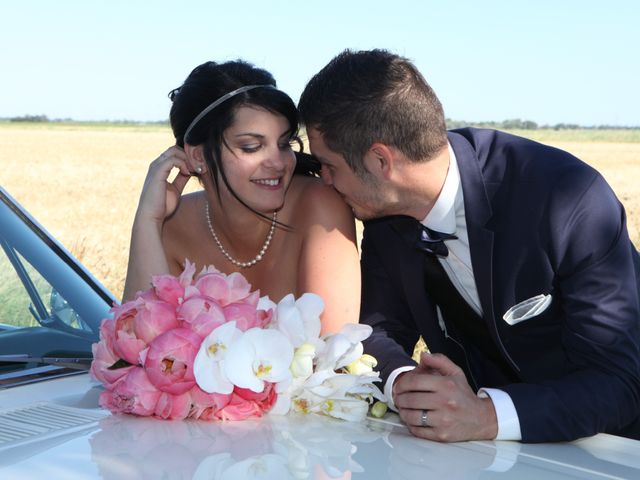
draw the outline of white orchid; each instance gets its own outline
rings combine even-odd
[[[323,403],[322,410],[324,414],[332,417],[350,421],[361,421],[365,419],[369,408],[369,403],[365,400],[354,398],[343,398],[341,399],[328,399]]]
[[[361,357],[348,365],[346,367],[347,372],[353,375],[366,375],[372,373],[374,368],[377,366],[377,360],[372,356],[364,353]]]
[[[194,362],[194,375],[197,383],[201,389],[208,393],[230,394],[233,390],[233,384],[228,378],[224,371],[223,364],[224,359],[231,345],[241,337],[242,333],[236,326],[236,321],[231,321],[220,326],[215,329],[204,339],[196,356]]]
[[[320,316],[324,309],[324,302],[320,296],[310,293],[305,293],[297,301],[292,294],[286,296],[278,303],[276,317],[272,322],[272,326],[280,331],[287,336],[294,347],[298,347],[305,343],[310,343],[321,349],[320,331],[321,327]]]
[[[236,341],[229,348],[225,357],[224,370],[229,380],[236,386],[249,389],[255,392],[260,392],[264,390],[265,382],[277,383],[291,379],[290,365],[293,359],[294,349],[287,337],[277,330],[254,328],[248,330]]]
[[[308,391],[305,391],[304,394],[292,400],[291,405],[292,410],[297,413],[306,415],[312,413],[322,413],[322,405],[325,400],[321,397],[314,395]]]
[[[291,395],[290,391],[284,390],[286,391],[279,392],[277,395],[276,401],[268,413],[271,415],[284,415],[288,414],[291,409],[292,402]]]
[[[316,413],[322,413],[339,418],[347,418],[353,420],[360,420],[365,417],[360,417],[363,410],[366,416],[365,404],[367,407],[375,399],[387,401],[380,390],[374,383],[380,380],[377,373],[354,375],[346,373],[339,373],[327,369],[314,372],[308,379],[295,378],[285,385],[279,386],[277,403],[270,412],[277,415],[282,415],[292,411],[303,414]],[[365,403],[353,403],[357,400]],[[341,402],[347,402],[344,406]]]
[[[364,398],[360,398],[356,396],[341,396],[339,395],[326,397],[322,395],[317,395],[318,389],[304,389],[301,395],[291,400],[291,410],[300,414],[312,414],[310,413],[322,414],[350,421],[361,421],[366,417],[369,405],[368,401]]]
[[[319,353],[316,363],[317,370],[336,370],[345,367],[361,358],[363,354],[362,340],[366,339],[371,334],[372,329],[369,325],[359,324],[345,324],[338,333],[326,336],[324,349]]]
[[[383,402],[387,401],[386,397],[380,389],[374,382],[380,382],[379,374],[377,372],[367,375],[355,375],[356,380],[354,385],[348,390],[348,395],[361,397],[369,400],[376,399]]]
[[[304,385],[307,377],[291,377],[290,379],[277,383],[275,387],[277,395],[276,402],[269,413],[275,415],[286,415],[291,410],[292,404],[292,400],[300,395],[304,392]]]
[[[362,393],[361,383],[371,383],[373,379],[372,377],[362,379],[361,377],[343,373],[338,373],[328,370],[323,370],[313,374],[305,384],[305,388],[314,394],[324,398],[343,398],[350,394],[354,395]]]
[[[368,325],[346,324],[339,333],[320,337],[320,316],[324,308],[323,300],[315,294],[305,294],[296,301],[293,295],[286,295],[277,305],[266,296],[259,299],[257,310],[273,310],[274,315],[268,328],[252,328],[243,333],[227,324],[217,328],[204,342],[196,374],[205,378],[199,385],[207,392],[231,393],[233,385],[262,393],[266,382],[274,383],[277,396],[276,402],[269,412],[275,415],[283,415],[290,412],[323,414],[348,420],[362,420],[374,398],[384,400],[384,394],[372,383],[380,380],[374,370],[376,359],[363,353],[362,341],[373,331]]]
[[[314,401],[314,398],[307,398],[305,401],[305,395],[311,395],[308,390],[308,381],[316,374],[312,374],[311,377],[294,377],[288,381],[282,382],[276,385],[277,400],[275,404],[272,408],[269,413],[275,415],[286,415],[291,409],[300,413],[310,413],[310,409],[306,405]],[[319,403],[323,399],[317,399],[318,406],[312,410],[319,412]],[[313,385],[317,384],[319,380],[312,380]]]
[[[353,343],[361,342],[370,336],[373,331],[372,326],[364,324],[358,324],[348,323],[343,326],[339,332],[340,334],[344,335]]]
[[[310,343],[306,342],[295,349],[293,360],[291,366],[291,373],[296,378],[307,378],[313,374],[313,362],[316,352],[316,347]]]

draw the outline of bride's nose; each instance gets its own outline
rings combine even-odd
[[[264,166],[272,169],[278,171],[282,171],[287,167],[288,163],[292,162],[294,155],[291,149],[283,149],[278,146],[267,150],[267,154],[263,162]]]

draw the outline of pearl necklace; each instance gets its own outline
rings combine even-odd
[[[242,262],[235,259],[229,254],[220,241],[212,225],[211,219],[212,220],[209,209],[209,202],[206,202],[205,211],[206,209],[206,218],[209,230],[216,244],[224,256],[233,264],[241,268],[250,268],[260,261],[261,261],[269,246],[275,230],[277,214],[274,210],[271,226],[265,241],[259,253],[251,260],[247,262]]]

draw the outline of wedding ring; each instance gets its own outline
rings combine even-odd
[[[426,410],[422,410],[421,416],[420,419],[420,423],[421,427],[427,427],[427,415],[428,411]]]

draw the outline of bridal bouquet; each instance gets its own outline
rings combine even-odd
[[[196,276],[194,265],[186,260],[184,272],[178,277],[170,275],[153,276],[151,289],[138,293],[135,299],[112,309],[113,317],[102,321],[99,342],[93,345],[92,376],[103,384],[105,389],[100,396],[100,405],[114,413],[126,413],[172,419],[238,420],[261,416],[265,413],[286,414],[290,412],[322,414],[353,421],[364,419],[375,399],[385,401],[384,396],[374,382],[379,381],[374,358],[363,354],[362,341],[371,334],[371,326],[347,324],[338,333],[320,336],[320,315],[324,308],[323,300],[315,294],[305,294],[296,300],[293,295],[286,296],[277,304],[256,292],[240,273],[224,274],[209,266]],[[377,403],[376,410],[384,410],[384,405]]]

